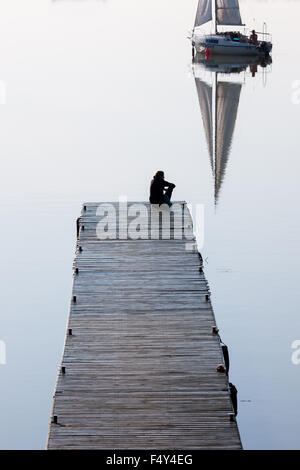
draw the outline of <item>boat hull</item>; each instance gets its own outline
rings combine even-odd
[[[272,45],[270,42],[262,41],[255,45],[250,42],[244,35],[242,40],[232,40],[228,39],[228,34],[226,35],[195,36],[192,39],[192,43],[198,53],[204,53],[208,51],[211,54],[217,55],[240,56],[263,56],[269,54],[272,49]]]
[[[222,55],[248,56],[256,56],[264,54],[258,50],[255,46],[247,46],[241,47],[231,46],[215,45],[211,45],[199,44],[195,46],[197,53],[205,53],[208,49],[211,54]]]

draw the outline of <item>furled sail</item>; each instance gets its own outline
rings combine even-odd
[[[195,78],[196,85],[200,107],[206,137],[209,154],[212,170],[214,165],[213,160],[213,132],[212,109],[212,87],[198,78]]]
[[[239,0],[216,0],[216,13],[217,23],[220,25],[242,25],[242,23],[239,6]]]
[[[215,161],[215,199],[217,203],[219,193],[225,173],[235,126],[241,90],[242,85],[240,83],[218,82],[216,100],[217,98],[216,115],[216,133],[215,140],[216,138]]]
[[[212,0],[199,0],[198,5],[194,27],[200,26],[201,25],[207,22],[212,20]]]

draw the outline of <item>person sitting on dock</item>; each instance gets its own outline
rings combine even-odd
[[[258,37],[255,30],[252,30],[252,33],[250,37],[250,41],[249,41],[250,43],[256,45],[257,47],[258,43]]]
[[[174,187],[175,189],[175,184],[165,181],[164,176],[164,171],[157,171],[153,178],[151,182],[150,189],[150,195],[149,199],[151,204],[158,204],[160,205],[166,203],[170,207],[172,206],[171,199],[172,194]],[[165,192],[165,187],[167,189]]]

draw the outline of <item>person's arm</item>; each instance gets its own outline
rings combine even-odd
[[[164,180],[164,187],[171,187],[175,188],[177,186],[175,184],[171,183],[168,182]]]

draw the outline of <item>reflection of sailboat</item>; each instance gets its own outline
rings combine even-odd
[[[200,56],[196,56],[194,63],[194,74],[199,101],[203,122],[210,160],[214,178],[214,189],[215,203],[217,204],[221,187],[225,174],[230,152],[232,140],[234,132],[242,84],[241,82],[232,82],[218,79],[221,72],[223,74],[238,73],[245,71],[248,67],[266,66],[265,62],[259,59],[243,58],[236,57],[229,59],[223,57],[219,60],[215,58],[205,60]],[[214,81],[210,84],[200,78],[202,69],[209,70],[214,72]],[[270,62],[270,58],[266,60]]]
[[[226,169],[233,134],[235,125],[238,107],[241,88],[242,85],[238,83],[232,83],[218,80],[218,75],[216,72],[212,87],[199,78],[195,78],[198,95],[208,147],[212,170],[214,175],[215,191],[215,202],[217,203],[219,193]],[[214,99],[215,111],[213,114],[213,101]]]

